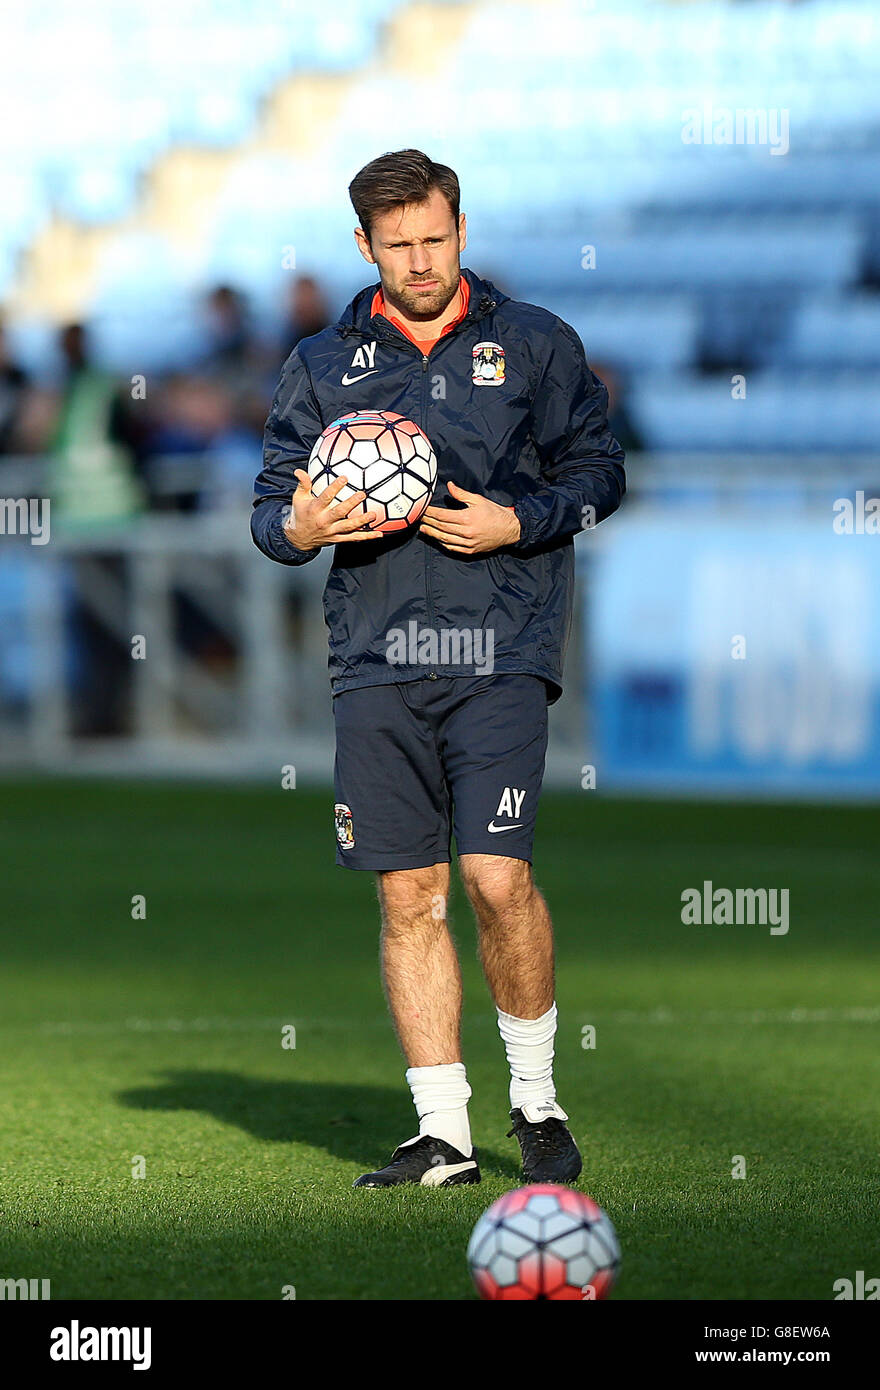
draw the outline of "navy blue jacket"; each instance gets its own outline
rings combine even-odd
[[[471,293],[465,318],[435,344],[428,358],[383,315],[370,316],[376,284],[360,291],[335,325],[299,342],[285,363],[265,432],[263,468],[256,480],[251,534],[268,557],[288,565],[304,564],[320,552],[297,550],[283,533],[298,468],[305,468],[315,440],[326,425],[354,409],[387,409],[418,422],[433,444],[439,465],[433,506],[457,506],[446,489],[447,480],[515,509],[522,528],[518,542],[488,554],[455,557],[414,528],[382,540],[336,545],[324,593],[324,611],[330,637],[329,666],[332,692],[423,677],[486,674],[480,665],[388,662],[389,631],[492,630],[495,673],[531,673],[546,680],[551,702],[561,694],[563,659],[570,629],[574,576],[574,534],[614,513],[625,490],[623,451],[607,427],[607,391],[587,366],[581,341],[570,326],[545,309],[516,301],[465,269]],[[476,346],[490,345],[477,356],[494,364],[492,384],[478,385]]]

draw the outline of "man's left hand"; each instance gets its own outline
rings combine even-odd
[[[420,532],[437,540],[451,553],[466,555],[485,553],[514,543],[520,538],[521,530],[519,519],[511,508],[498,504],[483,496],[465,490],[453,482],[448,482],[448,490],[453,499],[466,505],[461,509],[428,507],[423,515]]]

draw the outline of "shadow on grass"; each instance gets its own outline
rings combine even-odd
[[[336,1158],[362,1165],[365,1171],[384,1164],[395,1146],[414,1132],[412,1117],[400,1088],[358,1086],[334,1083],[264,1080],[224,1071],[170,1070],[163,1073],[165,1084],[125,1090],[115,1098],[125,1106],[145,1110],[202,1112],[240,1128],[262,1140],[281,1143],[300,1143],[324,1149]],[[509,1156],[479,1146],[478,1157],[482,1172],[514,1181],[521,1180],[515,1148]]]

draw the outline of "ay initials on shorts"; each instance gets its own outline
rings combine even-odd
[[[503,826],[496,825],[494,821],[490,822],[487,828],[492,834],[507,829],[514,829],[527,791],[515,788],[505,787],[495,814],[499,817],[504,816],[510,818],[512,824]]]

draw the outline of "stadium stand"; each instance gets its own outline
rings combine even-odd
[[[108,0],[44,0],[0,13],[0,495],[15,500],[51,495],[54,544],[43,549],[10,535],[0,565],[0,723],[52,767],[78,757],[81,741],[130,734],[155,766],[179,766],[181,732],[199,730],[186,756],[211,763],[210,739],[229,739],[225,758],[275,765],[274,730],[306,729],[317,767],[327,755],[320,562],[295,576],[261,561],[241,524],[259,462],[261,431],[281,362],[299,335],[317,331],[371,275],[354,250],[346,187],[357,168],[383,150],[417,145],[459,171],[470,229],[465,262],[515,296],[544,304],[573,324],[610,392],[613,425],[630,454],[631,498],[680,512],[702,506],[765,505],[772,494],[795,510],[877,483],[880,455],[880,12],[873,0],[505,0],[341,0],[324,9],[295,0],[160,0],[137,12]],[[575,677],[556,719],[563,739],[578,747],[582,712]],[[149,663],[128,660],[130,633],[151,630],[159,655]],[[150,385],[135,409],[120,386],[138,375]]]
[[[279,327],[284,269],[295,263],[318,276],[336,305],[363,279],[351,248],[351,217],[342,191],[356,168],[380,149],[414,143],[457,166],[471,220],[470,263],[514,294],[546,303],[575,324],[590,354],[628,374],[636,412],[652,449],[803,448],[815,387],[802,370],[836,370],[825,391],[837,401],[815,424],[823,441],[852,451],[877,447],[873,370],[880,358],[880,86],[875,69],[880,14],[864,0],[813,0],[797,6],[713,0],[695,9],[646,0],[499,4],[340,0],[329,13],[270,0],[214,5],[204,0],[164,0],[135,15],[102,0],[87,8],[55,1],[5,14],[2,20],[0,294],[8,305],[9,335],[30,370],[46,373],[53,357],[48,322],[88,318],[97,361],[119,371],[181,369],[199,352],[198,298],[211,284],[232,283],[249,297],[256,327],[269,334]],[[755,143],[712,144],[705,137],[721,110],[770,113],[765,132],[752,122]],[[735,415],[726,388],[735,369],[749,371],[752,410]],[[684,137],[685,112],[698,112],[701,144]]]

